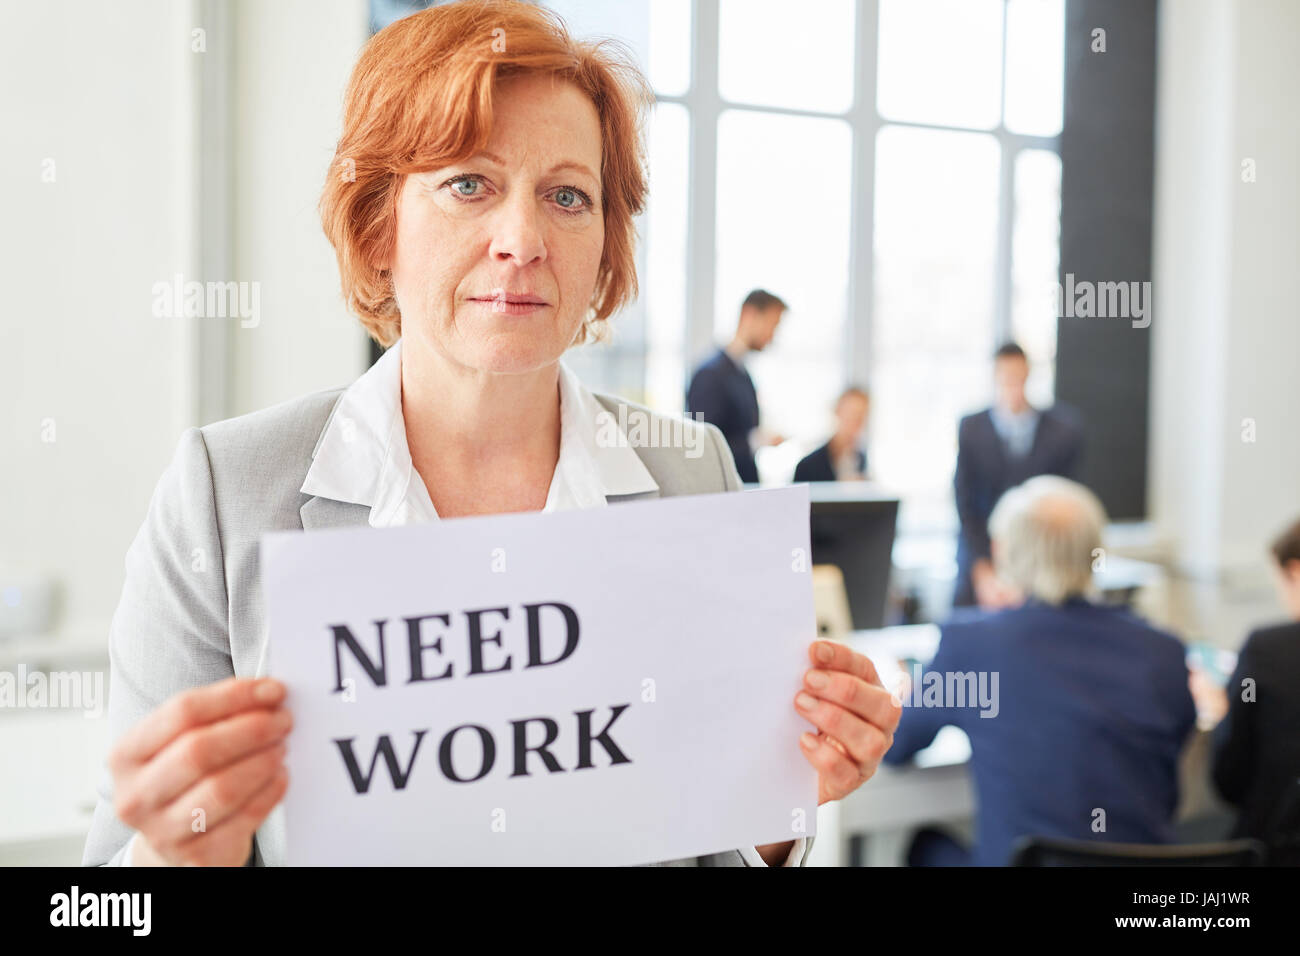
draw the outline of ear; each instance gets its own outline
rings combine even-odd
[[[1290,584],[1294,586],[1300,586],[1300,559],[1293,559],[1286,562],[1282,569],[1284,575]]]

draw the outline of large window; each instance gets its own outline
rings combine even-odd
[[[658,0],[618,4],[625,22],[644,11],[635,35],[659,99],[649,132],[652,198],[644,224],[643,310],[610,348],[591,350],[582,360],[586,376],[599,386],[624,389],[664,409],[679,410],[690,368],[733,333],[739,304],[750,287],[765,287],[792,306],[773,346],[750,361],[767,425],[791,440],[759,456],[764,478],[787,478],[799,456],[825,439],[832,397],[848,382],[866,382],[874,394],[869,451],[875,476],[908,496],[914,517],[947,513],[958,418],[989,401],[992,350],[1012,336],[1025,346],[1035,364],[1030,396],[1044,405],[1052,401],[1056,335],[1052,293],[1057,278],[1064,29],[1063,0],[815,0],[794,5],[776,0]],[[574,2],[551,4],[594,33],[604,5]],[[644,349],[641,363],[630,362],[621,337]]]
[[[877,477],[907,493],[915,503],[947,501],[959,417],[989,401],[990,355],[1000,340],[1015,338],[1028,350],[1034,372],[1028,387],[1033,401],[1051,404],[1056,328],[1053,300],[1059,251],[1060,167],[1056,138],[1061,131],[1064,29],[1061,0],[879,0],[872,224],[871,297],[865,323],[872,330],[865,356],[875,398],[871,451]]]

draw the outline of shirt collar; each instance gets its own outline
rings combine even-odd
[[[749,355],[749,350],[742,351],[739,356],[733,355],[728,346],[724,346],[719,349],[721,355],[735,368],[739,370],[745,369],[746,365],[746,361]]]
[[[1032,443],[1032,437],[1036,431],[1040,412],[1030,406],[1018,413],[1010,413],[995,404],[991,410],[991,419],[995,430],[1002,439],[1009,442],[1018,453],[1026,453]]]
[[[300,492],[370,507],[370,525],[380,527],[438,519],[425,485],[411,462],[401,405],[401,342],[400,338],[373,366],[344,391],[319,438]],[[609,497],[656,492],[659,488],[616,420],[561,361],[559,368],[561,427],[560,453],[543,511],[605,506]],[[617,428],[616,441],[597,440]]]
[[[1036,422],[1039,416],[1039,411],[1032,406],[1028,406],[1018,413],[1009,412],[995,403],[990,409],[991,418],[998,427],[1006,429],[1025,428]]]

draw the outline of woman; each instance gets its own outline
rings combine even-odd
[[[287,790],[283,742],[291,724],[281,683],[254,677],[265,639],[257,560],[258,537],[266,531],[352,524],[387,526],[461,515],[602,506],[613,500],[737,489],[735,466],[716,430],[702,425],[705,454],[687,458],[680,449],[611,448],[592,441],[602,404],[558,363],[567,348],[586,339],[636,293],[633,220],[647,191],[637,130],[647,95],[637,72],[602,49],[572,42],[554,16],[522,2],[441,5],[397,22],[370,40],[357,65],[346,96],[344,130],[322,200],[323,225],[337,251],[345,294],[371,336],[391,349],[347,390],[323,392],[185,433],[127,558],[126,583],[111,632],[113,749],[86,852],[86,863],[234,865],[283,861],[283,822],[271,814]],[[819,802],[843,797],[873,774],[901,713],[866,659],[840,646],[816,642],[798,711],[821,731],[800,741],[819,777]],[[803,840],[701,857],[705,864],[799,864]]]

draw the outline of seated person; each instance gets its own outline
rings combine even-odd
[[[1004,583],[1021,596],[1019,605],[944,626],[936,655],[917,683],[901,692],[905,708],[886,762],[899,765],[930,744],[941,727],[954,724],[968,734],[977,807],[975,847],[969,850],[938,831],[922,830],[912,847],[912,865],[1006,865],[1018,839],[1027,835],[1118,842],[1162,843],[1172,841],[1171,820],[1177,805],[1179,754],[1196,717],[1181,643],[1122,609],[1091,603],[1092,565],[1106,519],[1102,504],[1083,486],[1058,476],[1037,476],[1004,494],[990,518],[994,566]]]
[[[1279,834],[1275,832],[1275,822],[1284,809],[1284,800],[1295,792],[1300,780],[1300,521],[1294,522],[1272,546],[1278,591],[1290,621],[1254,631],[1244,643],[1228,688],[1227,714],[1215,729],[1212,777],[1221,795],[1240,810],[1233,837],[1255,837],[1271,844]]]
[[[857,386],[850,386],[839,397],[835,407],[836,429],[828,442],[802,459],[795,468],[794,482],[861,480],[867,476],[867,456],[860,446],[860,437],[867,420],[869,405],[869,396],[866,390]]]

